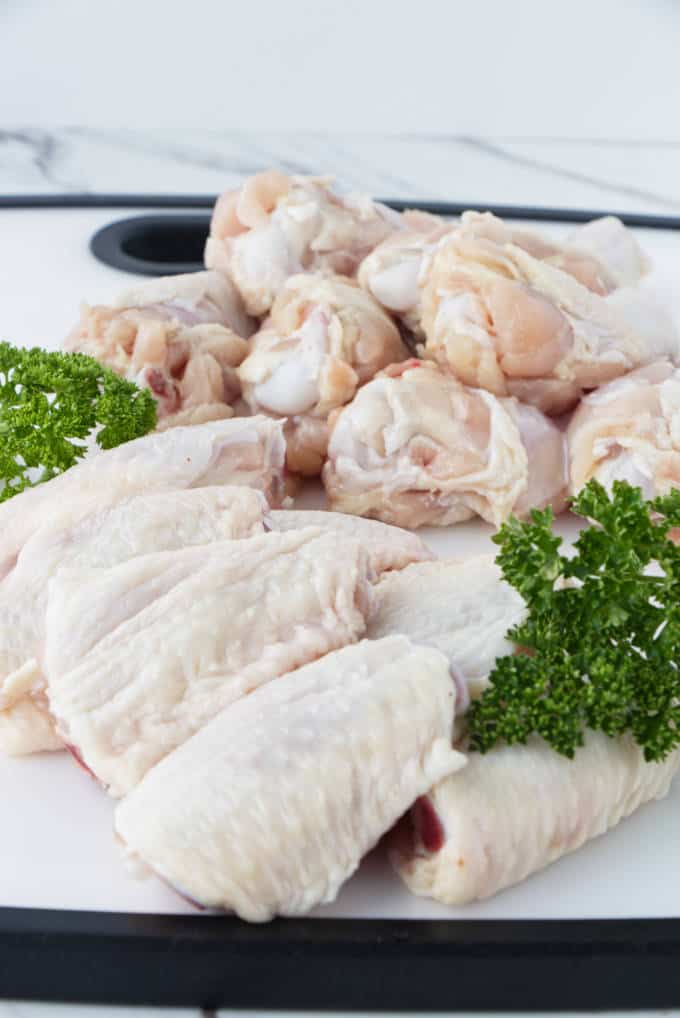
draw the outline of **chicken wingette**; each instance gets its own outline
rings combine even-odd
[[[267,514],[267,525],[278,531],[294,530],[311,526],[337,534],[338,538],[350,537],[359,541],[363,549],[367,553],[372,576],[379,580],[384,572],[395,570],[401,570],[410,563],[431,559],[433,554],[418,536],[409,531],[373,520],[363,519],[343,513],[317,510],[273,510]]]
[[[416,798],[438,780],[463,765],[465,759],[450,747],[455,695],[446,658],[435,650],[417,647],[401,636],[349,646],[284,676],[223,711],[187,743],[162,761],[116,809],[115,830],[126,846],[180,892],[204,906],[233,910],[249,921],[265,921],[277,915],[298,915],[333,899],[364,856]]]
[[[262,534],[267,503],[261,493],[250,488],[225,486],[200,488],[135,496],[106,508],[98,509],[74,522],[45,522],[24,545],[13,568],[0,585],[0,749],[13,756],[63,747],[48,709],[43,672],[39,660],[44,637],[48,582],[60,569],[114,566],[140,555]]]
[[[284,673],[361,637],[370,603],[368,558],[357,542],[308,528],[136,557],[112,569],[62,570],[49,584],[44,661],[49,706],[65,744],[114,796],[124,795],[156,763],[202,727],[225,706]]]
[[[641,748],[628,735],[613,739],[600,732],[588,732],[584,744],[572,760],[560,755],[539,738],[533,737],[527,745],[499,746],[487,754],[469,753],[465,770],[442,781],[417,803],[391,835],[389,854],[394,867],[412,892],[453,906],[488,897],[520,881],[611,828],[648,801],[664,797],[680,764],[680,750],[676,750],[662,762],[646,762]]]
[[[283,494],[283,466],[285,449],[280,422],[256,417],[223,421],[150,435],[89,456],[50,481],[28,489],[0,506],[0,748],[13,754],[55,749],[62,746],[46,709],[42,671],[37,661],[42,642],[36,638],[43,630],[45,583],[60,566],[61,555],[71,563],[112,564],[143,552],[178,546],[179,535],[186,532],[178,518],[181,500],[174,510],[160,500],[150,506],[165,504],[178,534],[146,526],[145,520],[121,505],[140,495],[150,496],[231,484],[259,489],[276,504]],[[93,533],[99,525],[115,527],[108,547]],[[188,520],[201,521],[199,497]],[[220,509],[216,526],[226,538],[225,518]],[[34,549],[45,548],[44,558]],[[237,496],[244,505],[248,495]],[[29,597],[33,588],[41,596]],[[146,549],[141,541],[151,541]],[[219,495],[215,507],[223,501]]]

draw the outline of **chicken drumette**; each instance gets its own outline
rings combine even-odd
[[[308,476],[319,475],[325,458],[328,438],[327,420],[330,412],[350,401],[359,386],[369,380],[382,368],[407,356],[407,351],[393,322],[372,297],[350,279],[316,273],[291,277],[283,286],[262,329],[251,341],[249,355],[240,366],[239,373],[244,398],[253,412],[286,417],[287,465],[293,472]]]
[[[659,361],[629,374],[606,385],[584,398],[571,421],[567,433],[571,488],[575,494],[593,477],[609,488],[614,480],[624,480],[641,488],[645,497],[649,499],[680,486],[680,370],[667,361]]]
[[[232,416],[232,405],[241,393],[236,369],[248,352],[247,338],[256,326],[245,313],[241,299],[229,279],[215,272],[199,272],[151,280],[125,291],[110,305],[82,306],[80,321],[64,343],[67,350],[88,354],[125,377],[149,389],[156,398],[160,428],[181,424],[193,424]]]
[[[616,281],[635,282],[643,268],[630,251],[605,263],[575,246],[557,249],[530,235],[516,234],[500,222],[476,216],[445,237],[432,254],[424,271],[422,300],[425,355],[466,384],[479,386],[500,396],[513,395],[553,415],[572,409],[583,393],[662,356],[676,357],[680,351],[673,322],[645,291],[628,285],[616,289]],[[588,229],[597,238],[608,230],[593,223],[582,229],[588,240]]]
[[[498,526],[511,512],[522,513],[536,506],[562,507],[567,484],[563,434],[538,410],[512,399],[499,399],[488,392],[465,387],[430,363],[413,360],[391,367],[361,389],[352,402],[335,415],[323,478],[331,509],[371,517],[402,526],[445,525],[462,521],[477,514]]]
[[[287,278],[300,272],[321,269],[348,276],[353,275],[362,259],[389,234],[403,226],[399,214],[365,196],[339,195],[332,188],[331,178],[289,176],[273,170],[252,176],[237,190],[225,192],[215,206],[205,253],[206,266],[220,271],[233,280],[244,299],[248,313],[259,316],[267,313]]]

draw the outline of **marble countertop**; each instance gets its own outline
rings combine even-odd
[[[575,139],[427,134],[336,133],[330,136],[318,131],[257,132],[234,130],[154,130],[77,127],[55,129],[28,126],[0,130],[0,195],[99,193],[194,194],[211,195],[270,165],[295,173],[334,173],[346,186],[386,198],[449,200],[479,206],[489,203],[555,206],[673,214],[680,215],[680,141],[592,141]],[[58,1005],[0,1001],[0,1018],[115,1018],[175,1016],[198,1018],[200,1011]],[[220,1014],[237,1016],[255,1013],[229,1011]]]
[[[256,171],[272,165],[292,173],[333,173],[345,186],[386,198],[438,199],[469,203],[471,207],[494,203],[680,214],[680,141],[596,141],[550,138],[479,137],[455,135],[324,134],[312,131],[269,133],[196,129],[183,131],[102,129],[74,127],[57,130],[29,127],[0,130],[0,194],[81,193],[215,194]]]

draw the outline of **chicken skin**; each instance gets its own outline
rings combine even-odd
[[[600,732],[588,732],[584,746],[578,749],[573,760],[560,755],[536,736],[527,745],[499,746],[485,755],[470,752],[465,769],[441,782],[419,801],[390,837],[390,859],[411,892],[454,906],[488,897],[520,881],[610,829],[649,800],[664,798],[680,763],[680,749],[660,763],[645,762],[642,749],[628,736],[612,739]]]
[[[272,505],[280,504],[284,490],[283,470],[285,450],[281,422],[260,416],[212,422],[190,428],[177,428],[170,433],[156,432],[105,451],[94,451],[67,471],[45,483],[30,488],[0,505],[0,582],[14,568],[20,551],[28,539],[46,523],[72,525],[90,514],[136,495],[228,484],[259,489]]]
[[[267,523],[273,530],[282,531],[293,530],[311,526],[321,528],[337,534],[339,538],[350,537],[358,541],[368,556],[371,574],[377,581],[385,572],[402,569],[411,563],[433,559],[432,553],[420,538],[409,531],[372,520],[363,519],[337,512],[319,511],[279,510],[270,512],[267,516]]]
[[[428,256],[443,236],[455,227],[439,217],[416,211],[406,211],[402,217],[404,229],[391,234],[368,255],[360,265],[357,277],[361,286],[377,300],[380,305],[398,318],[413,336],[423,340],[421,294],[421,275]]]
[[[513,399],[499,399],[487,392],[465,387],[430,363],[412,360],[386,370],[360,390],[353,401],[335,415],[323,478],[330,508],[414,529],[424,525],[449,525],[478,515],[497,526],[513,512],[525,512],[529,507],[552,504],[558,511],[563,505],[567,482],[564,440],[560,431],[535,408],[523,406]]]
[[[606,385],[584,398],[571,421],[567,433],[571,489],[576,494],[593,477],[609,489],[615,480],[624,480],[640,488],[645,498],[651,499],[680,486],[680,370],[667,361],[660,361],[629,374]]]
[[[16,620],[19,588],[30,591],[34,568],[47,570],[40,574],[45,579],[60,566],[56,558],[33,556],[28,545],[39,548],[51,540],[75,561],[79,551],[70,541],[86,539],[83,553],[104,557],[119,554],[121,560],[132,555],[136,534],[144,528],[143,518],[129,519],[129,548],[124,533],[112,536],[111,550],[93,550],[94,543],[89,528],[114,522],[119,531],[127,510],[107,516],[109,510],[142,494],[147,496],[231,484],[259,489],[276,505],[283,494],[283,463],[285,451],[281,425],[269,419],[254,417],[213,423],[148,435],[110,450],[93,453],[61,475],[25,491],[0,506],[0,627],[4,633],[0,643],[0,749],[13,753],[27,753],[60,748],[62,744],[47,712],[34,634],[42,632],[42,600],[33,598],[25,620]],[[153,536],[154,523],[141,537],[152,542],[146,551],[163,548],[163,526]],[[187,531],[188,519],[201,519],[201,513],[178,520],[176,510],[167,509],[179,536]]]
[[[465,211],[456,230],[458,236],[471,241],[485,241],[492,245],[515,245],[534,258],[544,261],[566,272],[593,293],[605,296],[620,287],[636,285],[648,270],[649,263],[630,230],[616,217],[608,216],[595,219],[573,230],[562,244],[558,244],[533,231],[515,227],[492,214]]]
[[[115,795],[126,794],[151,767],[197,731],[222,709],[268,681],[363,636],[370,595],[368,559],[356,542],[310,528],[136,557],[112,569],[63,570],[49,583],[44,664],[50,710],[57,721],[57,730],[77,758]]]
[[[463,561],[442,559],[412,563],[402,570],[385,574],[375,587],[367,634],[372,640],[398,633],[406,635],[417,644],[434,647],[444,653],[462,683],[456,710],[457,716],[466,710],[470,699],[479,696],[488,684],[488,677],[498,657],[513,653],[514,648],[507,638],[508,631],[525,619],[526,609],[522,596],[502,579],[501,572],[492,555],[479,555]]]
[[[393,322],[373,299],[350,279],[318,273],[294,276],[286,281],[275,300],[270,315],[262,329],[251,341],[249,354],[238,370],[244,398],[253,412],[286,417],[287,465],[292,472],[307,476],[319,475],[326,455],[328,436],[327,419],[330,412],[350,401],[359,387],[387,365],[406,359],[408,353]]]
[[[559,256],[548,259],[567,271],[594,292],[610,293],[617,288],[635,286],[650,270],[649,260],[639,246],[632,232],[616,216],[603,216],[578,227],[569,234],[562,250],[569,256],[560,263]],[[594,278],[601,281],[597,286],[593,286],[593,276],[578,270],[577,266],[585,264],[583,255],[598,265],[599,269]]]
[[[509,242],[492,238],[473,224],[447,235],[431,256],[423,284],[424,354],[467,385],[479,386],[499,396],[513,395],[549,414],[560,414],[574,407],[583,393],[662,356],[677,357],[680,350],[676,330],[671,320],[649,295],[634,287],[615,289],[605,297],[599,292],[607,289],[600,275],[589,279],[591,289],[579,282],[574,265],[570,275],[567,254],[551,256],[540,250],[530,254],[514,234]],[[587,275],[580,260],[581,276]]]
[[[347,647],[286,675],[221,712],[204,729],[159,764],[117,808],[114,827],[125,845],[184,895],[205,906],[232,910],[249,921],[266,921],[276,915],[302,915],[316,905],[332,901],[361,860],[417,796],[464,764],[464,758],[450,747],[455,695],[445,657],[434,650],[414,646],[406,638],[397,636]]]
[[[422,212],[406,211],[402,217],[404,229],[389,236],[368,255],[359,268],[358,277],[360,283],[384,307],[397,316],[415,338],[424,339],[422,324],[422,286],[430,258],[444,237],[451,233],[499,244],[515,244],[534,257],[546,261],[568,273],[594,293],[606,296],[618,287],[634,285],[647,272],[648,262],[630,231],[615,217],[603,217],[578,228],[560,245],[545,240],[541,235],[513,227],[490,213],[464,212],[458,224]]]
[[[263,534],[267,504],[261,493],[249,488],[224,486],[139,495],[84,516],[72,523],[46,521],[23,546],[15,566],[0,584],[0,748],[7,754],[18,755],[64,747],[47,709],[44,677],[38,660],[43,643],[48,582],[61,568],[113,566],[144,554]]]
[[[403,226],[399,214],[365,196],[341,196],[333,191],[331,178],[290,176],[271,170],[250,177],[238,190],[225,192],[215,206],[205,253],[205,263],[208,268],[218,270],[234,281],[245,302],[248,313],[257,316],[266,315],[287,278],[301,272],[321,269],[352,277],[363,258],[388,235]]]
[[[64,343],[67,350],[86,353],[125,377],[149,389],[156,399],[160,427],[198,423],[232,416],[232,405],[240,393],[236,369],[248,352],[245,338],[253,332],[254,324],[245,313],[240,297],[228,279],[215,272],[200,272],[156,279],[141,284],[122,293],[112,305],[82,306],[80,322]]]

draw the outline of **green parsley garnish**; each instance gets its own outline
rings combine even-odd
[[[96,442],[105,450],[146,434],[156,425],[156,406],[152,395],[85,355],[17,348],[8,343],[0,343],[0,481],[5,482],[0,492],[0,503],[17,494],[29,486],[49,479],[74,465],[87,452],[83,442],[97,427]]]
[[[493,539],[502,548],[497,559],[506,580],[523,595],[529,612],[525,621],[511,630],[509,636],[524,652],[498,659],[490,677],[491,685],[471,706],[468,717],[472,748],[484,753],[499,741],[522,744],[535,732],[557,751],[570,758],[583,743],[585,729],[599,730],[614,738],[629,730],[649,761],[661,760],[680,743],[680,548],[667,537],[670,528],[680,526],[680,490],[645,503],[639,488],[615,481],[611,497],[599,483],[592,480],[573,501],[571,511],[594,522],[580,533],[572,555],[561,554],[562,539],[552,533],[553,511],[534,511],[525,523],[511,517]]]

